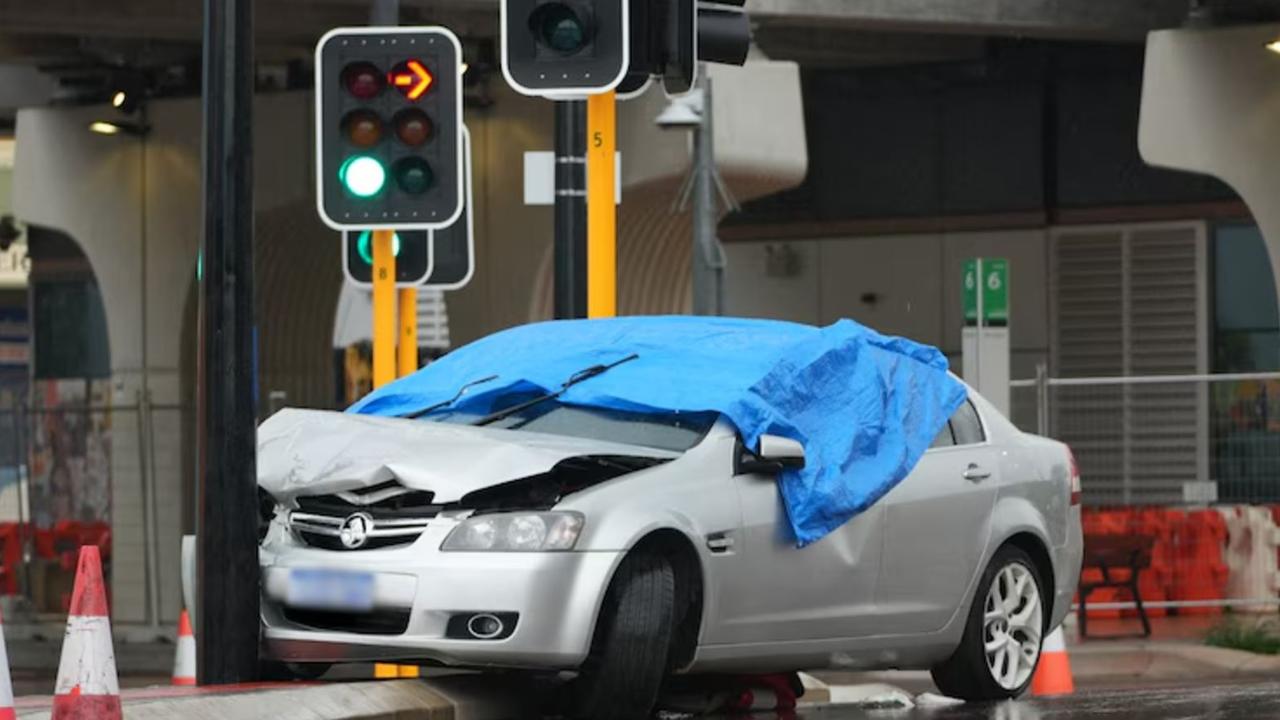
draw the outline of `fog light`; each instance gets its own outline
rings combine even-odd
[[[475,637],[479,639],[492,639],[502,634],[504,626],[501,620],[495,616],[490,614],[485,613],[475,615],[470,618],[467,624],[468,631]]]

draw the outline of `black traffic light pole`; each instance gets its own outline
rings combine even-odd
[[[252,134],[253,52],[252,0],[205,0],[203,37],[204,195],[202,265],[200,378],[197,403],[199,495],[198,540],[198,683],[223,685],[257,678],[259,621],[259,571],[257,553],[256,452],[256,369],[254,361]]]
[[[555,102],[555,185],[554,312],[557,319],[587,318],[587,216],[586,193],[586,102],[581,100]]]

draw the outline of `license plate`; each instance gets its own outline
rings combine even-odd
[[[374,576],[370,573],[365,573],[324,569],[298,569],[291,569],[287,594],[287,604],[293,607],[323,610],[338,610],[352,612],[367,612],[373,608],[374,590]]]

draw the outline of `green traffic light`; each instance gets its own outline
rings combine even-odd
[[[386,170],[380,162],[372,157],[364,155],[358,155],[347,159],[338,170],[339,179],[351,194],[361,198],[367,198],[378,194],[386,184]]]
[[[373,265],[372,250],[372,235],[371,231],[365,230],[359,236],[357,242],[357,250],[360,257],[365,263],[371,266]],[[393,236],[392,248],[394,257],[399,257],[401,250],[401,238],[396,232]]]

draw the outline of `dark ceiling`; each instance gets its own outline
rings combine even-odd
[[[191,94],[198,91],[202,6],[201,0],[0,0],[0,64],[34,65],[57,80],[56,102],[99,102],[117,85],[140,73],[156,94]],[[982,54],[985,34],[930,26],[921,20],[927,17],[927,3],[878,2],[874,0],[839,0],[839,22],[822,23],[820,0],[750,0],[748,8],[758,5],[756,36],[759,47],[770,57],[792,59],[812,67],[862,66],[969,59]],[[372,0],[257,0],[255,18],[258,61],[266,77],[286,86],[305,82],[314,43],[323,32],[334,27],[368,23]],[[492,65],[498,0],[401,0],[401,24],[445,24],[462,36],[475,64]],[[1125,18],[1151,18],[1151,24],[1164,25],[1181,17],[1183,0],[1060,0],[1055,6],[1077,1],[1084,10],[1072,7],[1070,12],[1094,20],[1097,28],[1106,28],[1109,15],[1126,2]],[[1202,0],[1199,14],[1221,24],[1280,20],[1280,0]],[[857,8],[878,6],[893,12],[904,7],[901,21],[862,24]],[[791,22],[786,9],[791,1],[812,15],[803,22]],[[1128,41],[1138,42],[1144,29],[1140,22],[1123,33]],[[1052,28],[1038,35],[1053,37]],[[979,4],[993,0],[965,0]]]

